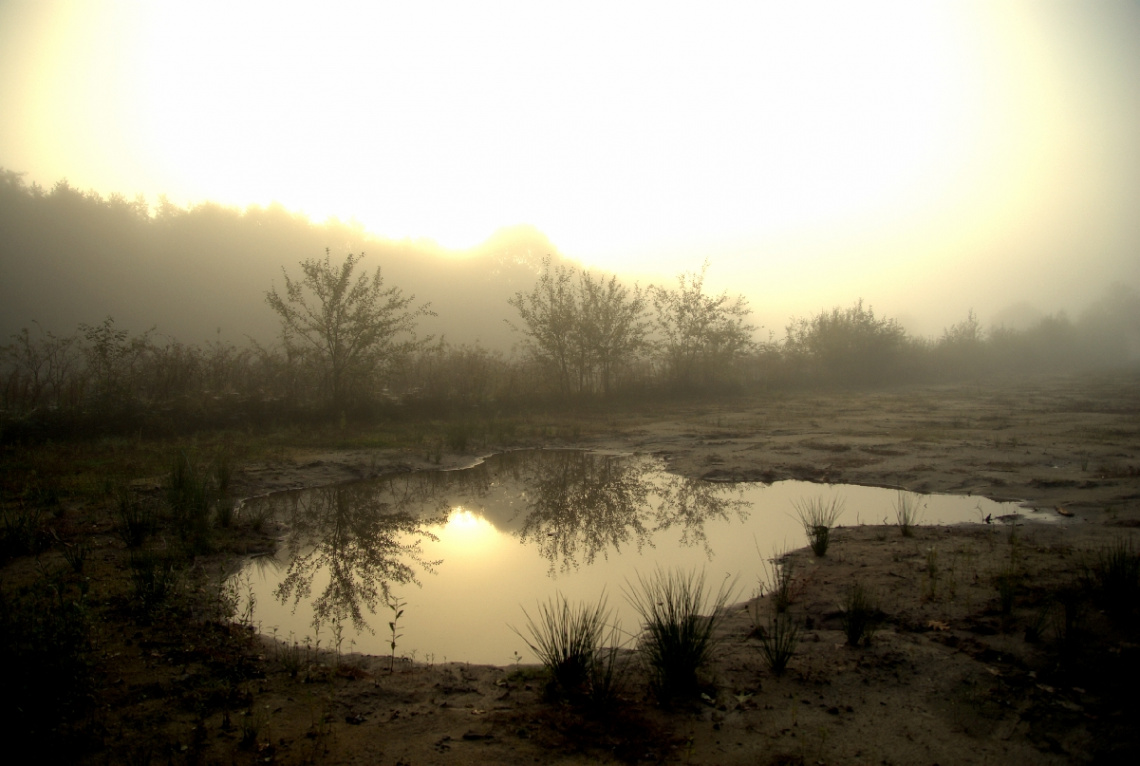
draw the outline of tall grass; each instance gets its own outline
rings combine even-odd
[[[784,613],[794,601],[793,586],[793,565],[788,551],[784,549],[775,552],[771,558],[762,561],[764,572],[759,581],[760,596],[770,596],[774,610],[778,613]]]
[[[842,621],[848,645],[855,647],[869,644],[881,621],[882,617],[875,594],[861,583],[855,582],[848,591],[845,598]]]
[[[704,573],[673,571],[665,572],[658,569],[652,578],[646,579],[639,575],[637,587],[627,583],[627,597],[640,616],[642,633],[640,638],[639,649],[649,669],[653,689],[663,701],[694,696],[699,688],[698,672],[710,662],[716,643],[716,631],[722,618],[722,613],[735,589],[735,581],[724,580],[715,592],[707,587]]]
[[[769,614],[767,630],[755,625],[754,632],[761,642],[760,651],[771,673],[778,676],[783,674],[790,660],[794,655],[798,640],[798,628],[789,612]]]
[[[1100,551],[1093,567],[1093,573],[1100,597],[1107,612],[1115,618],[1130,617],[1137,607],[1140,594],[1140,555],[1135,548],[1131,537],[1116,542]]]
[[[156,530],[158,521],[153,507],[147,500],[133,497],[127,488],[123,487],[117,491],[116,503],[113,510],[116,532],[129,549],[140,548],[149,536]]]
[[[830,531],[837,521],[843,510],[844,502],[841,498],[835,497],[828,501],[821,497],[817,497],[809,500],[792,501],[798,517],[808,537],[811,549],[817,557],[825,557],[830,541]]]
[[[606,696],[605,690],[612,690],[616,676],[616,647],[602,648],[603,637],[614,637],[613,629],[607,634],[610,617],[604,594],[596,604],[581,604],[572,606],[564,596],[559,594],[547,602],[538,604],[537,616],[533,617],[523,609],[529,636],[516,629],[512,628],[528,645],[549,673],[550,677],[548,692],[553,696],[579,701]]]
[[[211,510],[217,495],[209,471],[198,471],[188,450],[179,450],[171,466],[167,482],[167,497],[175,527],[182,539],[198,549],[208,547]]]
[[[903,536],[910,538],[913,534],[913,527],[918,523],[923,505],[920,501],[918,495],[900,490],[897,494],[894,508],[897,524]]]

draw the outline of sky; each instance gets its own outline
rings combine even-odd
[[[785,319],[862,299],[919,333],[934,334],[975,308],[984,324],[1018,302],[1075,312],[1116,280],[1140,289],[1140,4],[1134,0],[971,0],[900,2],[450,2],[287,3],[0,0],[0,164],[48,188],[63,177],[79,188],[191,204],[209,200],[240,207],[276,202],[317,219],[356,220],[380,236],[426,238],[455,249],[474,246],[505,225],[530,224],[544,232],[563,254],[599,269],[660,283],[709,261],[708,288],[745,294],[765,327],[781,336]]]

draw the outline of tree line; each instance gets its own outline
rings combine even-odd
[[[514,314],[503,318],[522,342],[514,355],[419,334],[419,322],[435,312],[398,287],[387,285],[380,269],[358,271],[362,255],[350,255],[336,263],[328,250],[324,257],[302,260],[298,276],[283,268],[283,288],[271,284],[263,299],[280,324],[278,343],[237,345],[221,340],[187,345],[151,330],[133,335],[109,318],[66,335],[27,326],[0,349],[0,439],[32,438],[66,430],[168,432],[213,425],[272,423],[299,417],[365,417],[422,404],[434,410],[509,407],[528,401],[554,402],[657,393],[676,395],[811,385],[870,386],[911,381],[945,380],[1012,372],[1053,372],[1118,365],[1140,356],[1140,295],[1119,285],[1075,321],[1059,313],[1026,330],[983,329],[972,311],[935,340],[911,337],[896,320],[878,316],[860,301],[789,321],[783,341],[757,342],[744,296],[705,292],[706,263],[696,272],[679,275],[674,286],[630,286],[615,277],[544,260],[533,286],[505,301]]]

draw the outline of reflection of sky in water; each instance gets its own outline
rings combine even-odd
[[[605,593],[618,621],[628,630],[634,629],[634,614],[624,598],[623,589],[658,566],[705,570],[713,587],[724,577],[739,576],[739,601],[750,595],[762,570],[761,557],[807,544],[793,503],[817,497],[842,499],[845,508],[839,524],[894,522],[895,490],[847,485],[820,485],[791,481],[772,484],[713,484],[670,475],[652,458],[538,450],[497,456],[470,470],[406,475],[344,487],[281,495],[259,501],[273,503],[278,516],[290,524],[290,535],[273,560],[257,559],[244,569],[256,598],[254,618],[265,632],[284,638],[319,637],[322,648],[330,645],[331,629],[326,625],[315,635],[311,603],[324,594],[326,610],[354,596],[373,633],[356,631],[346,619],[341,650],[388,654],[390,612],[380,595],[370,613],[368,585],[388,580],[393,594],[406,602],[396,651],[423,660],[509,664],[516,651],[531,662],[530,650],[510,626],[524,628],[523,607],[534,616],[537,604],[560,592],[573,601],[594,601]],[[1016,506],[976,497],[921,495],[921,524],[972,522],[1017,511]],[[284,604],[275,595],[291,571],[294,590]],[[399,581],[401,565],[408,566],[421,585]],[[419,540],[418,557],[400,551]],[[443,561],[429,573],[418,563]]]

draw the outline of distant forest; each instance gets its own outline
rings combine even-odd
[[[283,422],[300,418],[367,418],[424,405],[435,411],[478,410],[484,413],[530,401],[552,403],[654,394],[687,395],[805,386],[865,386],[1014,374],[1040,374],[1135,365],[1140,355],[1140,295],[1119,284],[1075,318],[1056,312],[1027,329],[983,328],[971,311],[937,338],[913,338],[893,319],[877,315],[860,300],[788,321],[783,338],[758,339],[743,296],[704,292],[704,267],[663,285],[632,285],[615,276],[586,271],[560,256],[544,235],[526,226],[504,230],[473,251],[451,253],[431,242],[381,240],[349,222],[317,224],[277,206],[240,210],[207,203],[183,209],[162,200],[153,213],[144,200],[79,191],[62,180],[50,190],[24,183],[20,173],[0,170],[0,441],[73,433],[170,432],[209,426]]]

